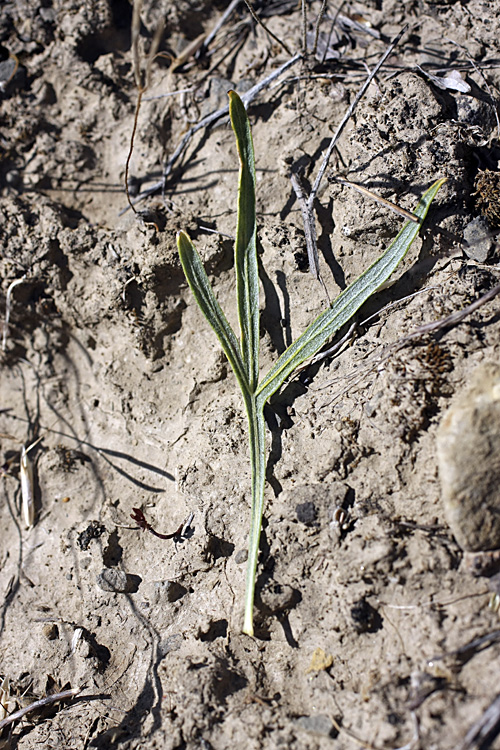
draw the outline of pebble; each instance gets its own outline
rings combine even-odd
[[[21,175],[18,169],[12,169],[5,173],[5,180],[8,185],[14,188],[20,187],[22,180]]]
[[[119,593],[125,593],[128,589],[128,577],[125,572],[116,568],[104,568],[97,577],[97,584],[103,591]]]
[[[318,735],[328,737],[333,737],[336,733],[335,728],[331,720],[326,715],[320,714],[312,716],[304,716],[297,719],[296,724],[308,732]]]
[[[45,623],[42,629],[43,635],[49,640],[53,640],[57,639],[59,635],[59,631],[57,625],[54,623]]]
[[[235,560],[236,564],[242,564],[246,562],[248,558],[248,551],[245,549],[241,550],[239,550],[235,556]]]
[[[457,542],[463,550],[470,551],[496,550],[500,548],[500,366],[490,361],[478,366],[472,376],[470,384],[458,393],[442,419],[437,432],[437,454],[442,497],[446,518]]]
[[[471,259],[479,263],[485,263],[496,244],[492,236],[485,218],[481,216],[475,218],[465,226],[463,236],[465,241],[463,247],[465,254]]]

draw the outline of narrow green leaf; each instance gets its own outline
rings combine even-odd
[[[241,352],[251,391],[255,390],[258,382],[259,370],[259,286],[256,244],[255,175],[254,149],[249,121],[243,104],[240,98],[234,91],[229,91],[229,110],[232,126],[235,134],[240,163],[238,198],[238,212],[235,248],[235,268],[238,314],[241,336]]]
[[[418,233],[432,201],[446,179],[440,179],[433,184],[422,197],[414,213],[421,219],[420,223],[408,222],[381,257],[376,261],[347,288],[337,298],[329,309],[323,312],[289,348],[284,352],[258,386],[256,394],[259,403],[263,404],[279,389],[290,374],[301,364],[316,353],[341,326],[348,322],[365,301],[388,279],[405,256]]]
[[[251,392],[245,368],[241,356],[237,338],[214,295],[210,282],[205,271],[200,257],[187,233],[180,231],[177,236],[177,245],[182,266],[187,280],[193,294],[203,314],[215,332],[228,359],[244,394],[249,394]]]

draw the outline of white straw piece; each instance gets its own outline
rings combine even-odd
[[[21,489],[22,501],[22,514],[26,527],[30,528],[34,525],[35,515],[34,482],[33,463],[28,455],[28,450],[23,446],[21,451],[20,470]]]

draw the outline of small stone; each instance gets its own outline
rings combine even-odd
[[[242,564],[246,562],[248,558],[248,552],[245,548],[244,550],[239,550],[235,556],[235,560],[236,564]]]
[[[471,259],[479,263],[485,263],[489,256],[495,244],[486,220],[484,217],[476,217],[465,227],[463,235],[465,241],[463,247],[465,254]]]
[[[97,577],[97,584],[103,591],[119,593],[125,593],[128,589],[128,577],[125,572],[116,568],[104,568],[101,573]]]
[[[326,715],[318,714],[313,716],[304,716],[297,719],[296,724],[305,730],[311,733],[327,737],[331,737],[335,736],[336,732],[335,728],[331,720]]]
[[[458,544],[465,550],[474,551],[497,550],[500,546],[500,366],[492,362],[479,365],[474,372],[470,385],[459,392],[442,419],[437,434],[437,454],[442,497],[446,518]]]
[[[42,630],[44,636],[49,640],[53,640],[57,639],[59,635],[59,631],[57,625],[54,623],[45,623]]]

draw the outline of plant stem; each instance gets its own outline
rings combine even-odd
[[[245,398],[245,404],[248,418],[251,471],[251,516],[246,577],[245,606],[243,632],[253,637],[253,610],[259,545],[264,504],[265,471],[266,467],[265,448],[265,427],[263,410],[264,404],[261,399],[256,399],[254,395],[248,394]]]

